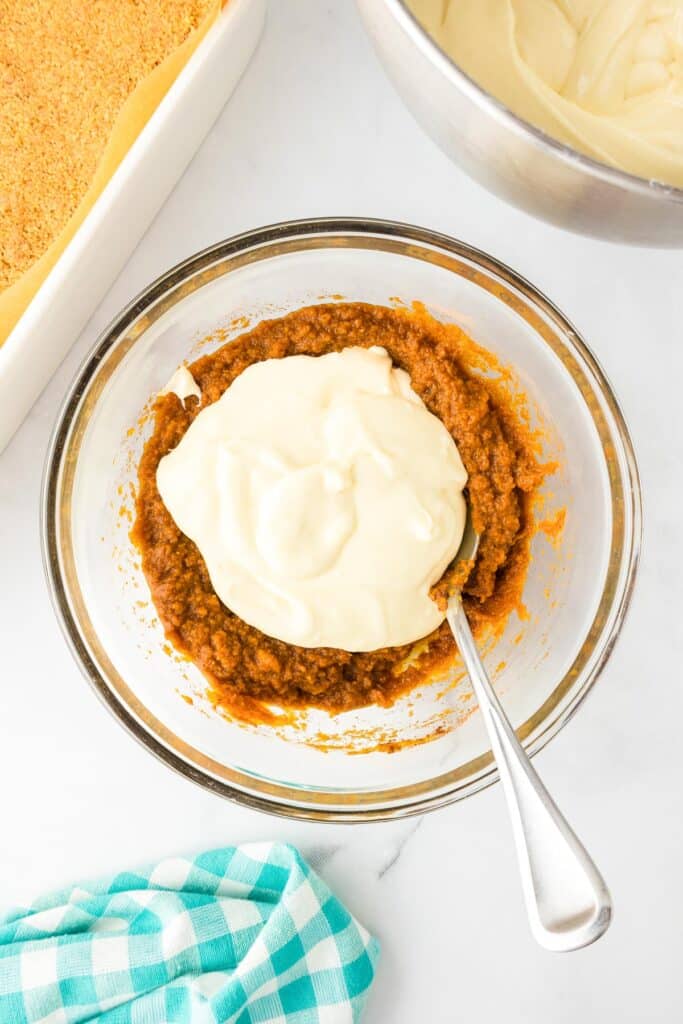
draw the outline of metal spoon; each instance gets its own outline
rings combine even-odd
[[[477,650],[462,603],[460,592],[455,592],[449,600],[447,618],[483,715],[509,809],[522,879],[524,895],[532,933],[540,945],[549,950],[560,952],[581,948],[595,941],[607,930],[611,919],[611,898],[604,880],[587,852],[561,813],[532,766],[500,704]],[[472,560],[476,555],[479,543],[468,508],[467,524],[456,560]]]

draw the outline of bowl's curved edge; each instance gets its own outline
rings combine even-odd
[[[151,302],[184,277],[188,270],[197,271],[216,258],[283,238],[315,234],[389,235],[444,248],[450,253],[477,259],[481,264],[522,286],[555,318],[571,331],[576,347],[597,379],[618,427],[630,488],[630,538],[619,604],[614,608],[603,648],[582,685],[563,712],[525,748],[533,757],[563,728],[581,706],[610,657],[631,602],[639,561],[642,532],[642,503],[637,462],[628,427],[608,379],[592,351],[560,310],[526,279],[494,257],[450,236],[413,225],[379,219],[340,217],[282,222],[248,231],[208,247],[179,263],[146,287],[105,328],[81,364],[59,410],[47,450],[41,490],[41,546],[44,571],[53,608],[74,660],[98,697],[133,738],[173,770],[206,789],[242,805],[271,814],[304,820],[345,823],[389,820],[421,814],[453,803],[486,788],[499,779],[493,761],[465,787],[448,789],[406,803],[349,810],[342,807],[322,808],[304,804],[283,803],[225,783],[194,767],[163,744],[142,726],[102,679],[82,639],[58,572],[59,556],[56,527],[61,469],[61,462],[75,414],[87,390],[91,374],[123,329]]]

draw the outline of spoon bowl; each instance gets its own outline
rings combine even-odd
[[[467,500],[467,508],[465,524],[461,541],[454,560],[454,563],[474,561],[478,552],[480,540],[479,536],[475,530],[472,519],[470,502]]]

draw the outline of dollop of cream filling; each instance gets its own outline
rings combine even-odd
[[[160,461],[156,479],[162,500],[181,531],[196,543],[204,559],[215,591],[224,604],[246,622],[273,637],[300,646],[365,651],[413,642],[427,635],[443,621],[444,614],[428,594],[457,553],[464,529],[466,508],[463,491],[468,477],[452,437],[411,388],[409,375],[394,366],[385,349],[350,347],[338,353],[265,360],[248,367],[217,400],[199,413],[175,449]]]
[[[201,401],[201,391],[193,376],[185,366],[181,366],[174,372],[166,386],[159,394],[175,394],[185,406],[185,400],[189,397],[193,396]]]
[[[683,0],[408,0],[408,4],[427,30],[464,71],[518,115],[565,143],[599,160],[640,176],[683,187]]]

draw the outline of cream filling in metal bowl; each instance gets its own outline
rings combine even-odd
[[[558,140],[602,162],[641,177],[683,187],[683,0],[443,0],[407,0],[407,4],[435,41],[475,81],[522,118]]]

